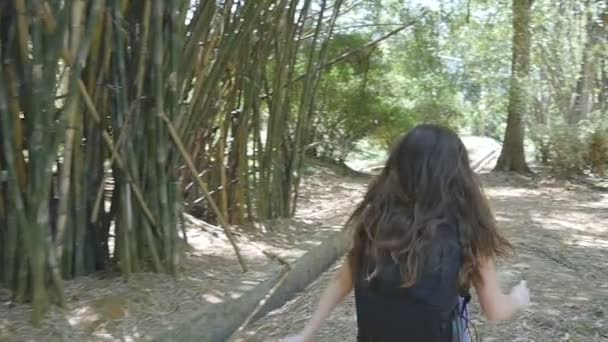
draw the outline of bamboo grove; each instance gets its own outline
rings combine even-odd
[[[327,58],[327,47],[341,7],[341,0],[227,0],[223,1],[155,0],[12,0],[0,2],[0,273],[3,286],[12,290],[16,300],[33,302],[33,321],[38,323],[50,303],[63,304],[63,280],[105,269],[118,269],[125,279],[140,269],[176,273],[180,219],[186,209],[222,225],[233,242],[228,225],[288,216],[294,212],[304,153],[308,146],[316,92]]]

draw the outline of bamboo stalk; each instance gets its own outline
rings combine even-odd
[[[75,135],[73,143],[73,173],[72,177],[73,187],[73,200],[72,204],[74,211],[74,222],[73,227],[75,228],[74,245],[75,252],[74,255],[75,262],[74,275],[79,276],[85,275],[90,272],[86,268],[87,257],[85,253],[87,249],[86,240],[88,233],[88,228],[85,211],[87,202],[85,190],[86,183],[84,175],[84,167],[83,162],[87,161],[83,154],[81,144],[77,143],[83,141],[83,116],[80,114],[74,124]]]
[[[300,166],[300,162],[302,155],[299,150],[302,143],[305,128],[309,113],[309,106],[313,98],[313,90],[316,73],[314,69],[320,58],[320,53],[316,55],[316,48],[321,31],[322,25],[322,20],[326,7],[326,0],[323,0],[309,53],[305,79],[303,87],[303,93],[298,110],[296,127],[294,141],[292,149],[292,155],[290,156],[288,178],[287,180],[288,192],[294,184],[296,189],[299,181]],[[287,197],[286,202],[292,199]],[[294,213],[292,210],[290,214]]]
[[[4,196],[1,195],[4,194],[3,186],[4,182],[4,177],[2,173],[3,167],[2,161],[0,157],[0,223],[4,223],[5,216],[6,214],[6,210],[4,200]],[[4,277],[0,277],[0,281],[4,280]],[[3,260],[1,256],[0,257],[0,262]],[[0,230],[0,237],[2,237],[1,232]]]
[[[57,227],[55,252],[58,259],[62,261],[65,228],[68,212],[68,198],[71,184],[72,158],[74,147],[74,139],[76,122],[78,115],[79,98],[77,93],[72,92],[67,107],[67,126],[65,132],[65,145],[63,157],[63,163],[60,176],[60,188],[59,193],[60,199],[57,220]],[[70,56],[71,60],[74,61],[79,50],[81,35],[81,27],[84,15],[85,3],[81,0],[75,0],[72,9],[72,16]],[[71,83],[77,78],[78,67],[71,69]]]
[[[218,84],[222,72],[224,72],[230,57],[234,55],[237,47],[241,45],[243,37],[251,30],[256,22],[255,18],[259,16],[260,12],[267,6],[269,0],[261,0],[258,2],[256,1],[246,2],[243,12],[243,17],[248,19],[240,21],[235,34],[229,35],[228,38],[222,39],[220,46],[218,48],[218,57],[210,68],[209,73],[206,78],[204,86],[201,87],[200,98],[200,106],[201,110],[206,111],[210,106],[212,99],[212,87]],[[183,123],[187,126],[191,125],[192,121],[192,111]]]
[[[143,85],[145,73],[145,63],[148,56],[147,49],[148,51],[149,28],[150,24],[151,12],[150,0],[145,0],[144,4],[142,26],[142,35],[141,42],[139,59],[137,68],[136,81],[136,98],[137,108],[136,112],[139,112],[140,106],[139,100],[142,96],[143,90]]]
[[[44,71],[42,27],[38,18],[33,18],[31,26],[32,46],[32,68],[31,73],[32,97],[29,104],[30,113],[33,117],[33,130],[30,145],[30,174],[31,180],[28,184],[27,194],[28,198],[27,208],[29,220],[26,225],[27,229],[26,245],[29,245],[29,258],[31,295],[32,301],[32,320],[34,325],[39,325],[48,304],[46,285],[46,268],[44,238],[48,222],[48,194],[51,175],[46,171],[51,159],[50,157],[53,146],[48,144],[50,138],[45,132],[47,121],[43,114],[44,101],[46,97],[43,76]]]
[[[17,27],[19,38],[19,47],[20,59],[24,62],[29,60],[29,51],[27,43],[31,40],[29,36],[28,23],[29,19],[27,15],[27,11],[26,7],[25,0],[15,0],[15,8],[17,16]]]
[[[168,49],[166,85],[166,102],[168,117],[172,119],[177,118],[179,111],[179,102],[178,85],[181,84],[183,75],[179,73],[179,54],[185,43],[183,28],[183,18],[179,21],[179,9],[176,1],[171,1],[168,5],[169,18],[168,27],[169,34]],[[171,264],[169,269],[173,275],[177,272],[179,258],[178,239],[178,232],[177,227],[183,214],[181,202],[183,202],[179,187],[179,179],[174,172],[167,171],[168,178],[175,178],[173,184],[166,182],[169,198],[171,227],[169,227],[169,242],[172,255],[169,259]],[[180,158],[174,153],[168,153],[168,170],[176,170],[178,167],[177,163]],[[167,134],[165,139],[170,140],[169,134]],[[171,146],[166,147],[172,152]]]
[[[5,274],[5,282],[8,287],[13,289],[17,286],[16,281],[15,274],[19,268],[17,267],[19,259],[24,259],[24,257],[18,258],[17,249],[20,245],[19,237],[18,220],[17,216],[20,209],[19,200],[21,195],[20,182],[16,179],[18,174],[16,169],[13,145],[14,140],[11,135],[17,133],[8,128],[13,126],[11,122],[12,116],[9,112],[3,82],[0,82],[0,130],[2,130],[0,137],[3,139],[0,144],[3,149],[4,155],[6,162],[7,180],[7,193],[13,200],[8,202],[6,224],[6,248],[4,252],[4,261],[6,265]],[[3,79],[3,63],[0,63],[0,79]],[[2,47],[0,44],[0,51]]]
[[[9,96],[10,100],[8,105],[13,115],[12,124],[13,122],[14,144],[16,152],[16,164],[18,175],[18,180],[21,187],[25,186],[27,174],[26,165],[23,155],[23,140],[24,142],[23,126],[21,122],[20,114],[22,110],[19,100],[18,87],[16,75],[13,64],[6,64],[6,74],[5,79],[8,85]]]
[[[191,177],[206,200],[204,209],[218,218],[244,272],[247,267],[229,223],[241,222],[246,208],[250,220],[255,219],[252,211],[257,210],[259,220],[290,214],[296,203],[289,204],[289,196],[297,197],[297,183],[289,174],[299,167],[299,145],[305,144],[314,95],[321,74],[318,42],[305,92],[294,80],[301,63],[304,26],[325,32],[323,43],[332,35],[325,18],[317,22],[307,19],[312,0],[197,2],[192,21],[186,24],[188,0],[156,1],[101,0],[43,1],[13,0],[15,15],[3,20],[2,27],[8,27],[10,46],[0,47],[0,118],[3,129],[13,129],[9,136],[1,133],[3,151],[10,148],[10,158],[3,152],[2,167],[10,171],[9,182],[0,193],[0,219],[8,225],[2,232],[3,281],[15,291],[19,300],[34,300],[33,319],[38,322],[50,298],[63,302],[62,277],[72,277],[108,266],[99,263],[109,257],[108,230],[113,220],[116,228],[115,252],[126,279],[147,259],[157,272],[176,272],[180,190],[176,183],[185,163]],[[57,216],[49,215],[50,198],[59,198]],[[294,143],[285,133],[298,125],[299,136]],[[105,195],[111,196],[110,212],[103,210]],[[113,191],[109,190],[109,170],[115,182]],[[219,185],[212,195],[206,187]],[[21,195],[21,204],[13,201],[15,194]],[[54,222],[55,234],[48,229],[49,222]],[[261,90],[270,95],[265,99],[259,96]],[[197,167],[209,172],[198,174]]]
[[[302,101],[300,107],[302,120],[298,122],[298,128],[296,133],[296,137],[292,152],[293,154],[292,159],[294,162],[289,170],[289,176],[295,174],[294,178],[287,182],[288,192],[293,190],[294,196],[286,199],[286,201],[292,201],[292,208],[289,213],[291,215],[295,214],[295,210],[297,201],[297,196],[300,183],[302,169],[305,150],[301,145],[307,142],[309,133],[309,127],[311,124],[311,119],[314,112],[314,97],[319,82],[321,69],[317,66],[314,71],[310,69],[308,72],[313,74],[313,77],[307,81],[312,82],[306,89],[306,96],[302,96]],[[340,13],[340,9],[342,4],[342,0],[336,0],[325,39],[322,44],[315,64],[321,66],[325,64],[330,39],[338,17]],[[395,34],[401,30],[399,30],[392,33]]]
[[[218,143],[216,163],[218,164],[219,182],[220,189],[219,198],[219,207],[221,214],[225,220],[229,220],[229,214],[228,209],[229,205],[228,200],[228,188],[227,171],[225,158],[226,152],[225,150],[228,131],[228,119],[224,118],[220,118],[220,135]],[[230,112],[229,107],[227,112]]]
[[[143,194],[139,186],[134,181],[122,158],[112,142],[112,140],[108,133],[105,130],[101,132],[104,142],[115,157],[117,165],[124,171],[128,181],[131,186],[142,211],[152,226],[157,226],[157,222],[145,201]],[[82,80],[78,80],[78,86],[88,110],[86,112],[92,116],[96,123],[100,124],[101,120],[99,114],[98,114]],[[159,255],[156,249],[150,229],[146,229],[146,233],[153,262],[156,268],[160,270],[164,269],[160,261]]]
[[[80,100],[78,96],[76,80],[78,79],[91,45],[91,41],[97,30],[97,25],[101,18],[104,0],[95,0],[92,5],[86,28],[82,30],[86,5],[84,1],[78,0],[73,3],[71,17],[71,38],[69,51],[63,51],[66,63],[70,66],[69,87],[69,94],[66,110],[67,126],[65,132],[63,162],[60,175],[58,216],[56,225],[57,229],[54,250],[49,259],[57,258],[60,262],[63,258],[65,243],[64,239],[68,214],[68,199],[70,195],[70,187],[73,182],[75,186],[73,194],[77,199],[73,202],[76,206],[76,220],[73,226],[76,234],[75,238],[70,237],[70,242],[75,244],[75,249],[70,245],[70,252],[74,250],[76,254],[74,259],[76,263],[72,271],[76,274],[84,274],[84,251],[86,222],[84,213],[79,204],[84,201],[81,197],[80,185],[78,180],[74,180],[72,176],[72,167],[78,170],[82,169],[79,151],[79,144],[82,139],[82,123],[83,119],[80,115]],[[60,286],[60,273],[56,262],[51,262],[51,270],[58,286]],[[67,259],[72,258],[71,252]],[[66,261],[69,266],[71,261]],[[81,179],[76,171],[76,175]]]
[[[154,131],[158,135],[156,159],[156,176],[159,181],[158,195],[160,209],[161,231],[164,237],[162,240],[164,259],[169,266],[169,270],[172,274],[174,263],[171,261],[174,255],[172,247],[172,239],[173,233],[177,228],[171,220],[170,207],[168,199],[167,185],[168,181],[166,175],[168,156],[168,148],[164,130],[161,120],[154,120]],[[152,19],[154,46],[152,73],[152,84],[155,103],[154,102],[156,115],[160,118],[163,114],[165,109],[164,96],[164,79],[163,66],[164,62],[163,25],[163,19],[164,7],[162,2],[154,2]]]

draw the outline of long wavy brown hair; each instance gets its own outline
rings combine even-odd
[[[411,287],[416,281],[438,226],[445,222],[456,223],[461,251],[461,267],[459,273],[459,284],[464,291],[473,283],[481,283],[479,261],[483,258],[504,257],[513,247],[498,231],[495,219],[479,181],[470,166],[467,150],[457,134],[449,129],[434,125],[420,125],[398,140],[391,153],[382,172],[370,185],[366,194],[349,219],[348,225],[354,229],[354,240],[348,258],[354,276],[359,277],[364,270],[367,281],[373,279],[380,271],[383,259],[391,258],[399,264],[404,287]],[[363,269],[364,260],[376,260],[369,265]]]

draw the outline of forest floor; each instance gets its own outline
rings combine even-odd
[[[304,180],[298,211],[294,219],[272,222],[256,230],[244,228],[237,230],[238,243],[250,269],[247,274],[242,273],[230,245],[220,229],[192,218],[188,219],[188,245],[177,277],[148,273],[137,273],[126,283],[114,274],[98,274],[66,282],[67,308],[52,307],[40,328],[33,328],[28,322],[30,314],[29,306],[11,303],[6,293],[0,292],[0,341],[130,341],[145,340],[159,332],[171,328],[200,309],[203,305],[241,296],[247,287],[265,280],[270,276],[266,266],[276,261],[273,256],[291,257],[305,253],[308,246],[318,243],[315,239],[322,230],[340,230],[347,217],[364,192],[369,179],[341,175],[325,167],[311,166]],[[483,174],[482,179],[504,233],[515,245],[516,255],[499,266],[505,286],[510,286],[522,279],[527,279],[532,292],[532,306],[515,321],[502,324],[489,324],[482,319],[475,303],[473,310],[473,322],[479,335],[485,341],[608,341],[608,192],[592,190],[582,184],[502,174]],[[283,307],[270,313],[247,328],[242,336],[245,341],[272,341],[298,330],[310,316],[322,289],[328,281],[331,269]],[[320,334],[319,341],[354,341],[356,332],[353,297],[349,297],[335,312]]]
[[[293,219],[277,220],[255,228],[234,228],[237,243],[249,269],[247,273],[242,272],[232,247],[220,228],[188,216],[186,221],[188,244],[182,243],[184,254],[177,277],[144,272],[134,274],[127,283],[115,273],[102,273],[67,281],[65,285],[66,308],[51,307],[40,327],[35,328],[29,323],[31,308],[28,304],[21,305],[11,302],[9,293],[0,289],[0,342],[43,341],[132,341],[147,340],[161,332],[177,327],[182,322],[198,312],[205,306],[240,297],[249,289],[273,276],[271,264],[281,265],[277,256],[283,260],[297,258],[316,246],[329,231],[340,231],[347,216],[357,200],[362,197],[368,177],[346,177],[336,170],[321,165],[309,165],[302,183],[298,211]]]
[[[514,257],[501,263],[499,267],[504,286],[512,286],[522,279],[526,279],[531,290],[532,305],[514,321],[498,324],[487,323],[481,316],[475,297],[471,310],[473,324],[480,341],[608,341],[608,193],[591,190],[585,186],[564,182],[541,180],[506,174],[484,174],[482,178],[486,191],[490,198],[502,231],[515,246],[516,252]],[[245,341],[274,341],[283,336],[297,332],[311,315],[322,290],[340,261],[302,292],[281,308],[273,311],[247,328],[242,336]],[[356,323],[354,299],[351,295],[332,315],[319,334],[318,341],[356,341]]]

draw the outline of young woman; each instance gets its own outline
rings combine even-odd
[[[301,334],[286,338],[286,342],[312,341],[323,322],[334,308],[354,289],[355,294],[359,342],[446,341],[467,341],[465,310],[471,284],[476,290],[483,312],[488,319],[494,321],[509,319],[529,303],[529,292],[524,280],[507,295],[502,293],[495,268],[495,260],[507,254],[512,248],[509,242],[499,234],[494,217],[479,182],[470,167],[467,151],[458,136],[447,128],[431,125],[420,125],[402,138],[394,148],[381,174],[370,186],[365,196],[350,218],[348,223],[354,230],[354,241],[346,262],[337,272],[321,297],[317,309]]]

